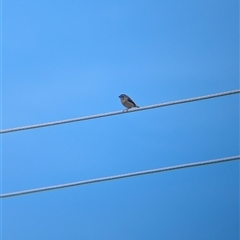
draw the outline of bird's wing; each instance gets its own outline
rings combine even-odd
[[[132,103],[132,105],[133,103],[135,107],[136,105],[133,100],[129,97],[128,96],[128,101]]]

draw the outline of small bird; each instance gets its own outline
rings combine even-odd
[[[125,94],[121,94],[119,97],[122,104],[122,105],[126,107],[126,109],[122,111],[128,111],[130,108],[135,107],[139,108],[140,107],[136,105],[132,99]]]

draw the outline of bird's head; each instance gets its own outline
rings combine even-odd
[[[128,96],[124,94],[122,94],[118,97],[121,98],[126,98]]]

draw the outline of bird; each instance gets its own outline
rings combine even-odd
[[[128,111],[130,108],[135,107],[139,108],[139,106],[137,106],[131,98],[125,94],[121,94],[119,97],[122,104],[122,105],[126,107],[126,109],[122,111]]]

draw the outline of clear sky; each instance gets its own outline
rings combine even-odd
[[[123,93],[128,94],[140,107],[165,102],[232,90],[239,89],[239,0],[106,0],[102,1],[62,0],[2,0],[1,79],[1,128],[4,129],[103,113],[124,109],[117,97]],[[54,239],[115,240],[160,240],[239,240],[239,161],[230,162],[136,177],[2,199],[1,204],[1,232],[3,240],[50,240]],[[1,193],[6,193],[125,173],[232,156],[239,154],[239,95],[233,95],[224,97],[80,122],[1,135]]]

